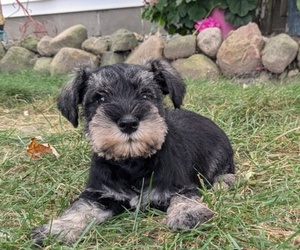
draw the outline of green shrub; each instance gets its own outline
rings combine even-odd
[[[208,16],[214,8],[220,8],[225,9],[225,19],[236,27],[244,25],[252,21],[257,4],[257,0],[185,0],[159,0],[158,3],[146,6],[142,14],[142,18],[150,21],[153,23],[157,23],[161,26],[170,34],[178,33],[183,35],[188,34],[193,32],[195,22]]]

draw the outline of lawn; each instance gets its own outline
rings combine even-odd
[[[228,135],[234,147],[238,178],[236,185],[231,190],[205,190],[201,192],[207,205],[216,212],[216,216],[206,223],[188,232],[172,232],[163,224],[164,213],[152,209],[145,211],[126,212],[98,226],[91,225],[92,229],[84,234],[74,246],[64,246],[52,239],[46,249],[230,249],[300,249],[300,84],[298,80],[287,82],[260,83],[245,85],[232,80],[221,79],[217,82],[207,81],[187,81],[188,90],[185,100],[184,108],[200,113],[214,120]],[[57,112],[55,102],[56,96],[66,77],[46,77],[30,72],[24,72],[20,74],[0,74],[0,163],[0,249],[31,249],[33,245],[29,237],[31,229],[59,215],[68,205],[71,200],[75,199],[84,186],[90,159],[90,149],[83,137],[81,128],[75,129]],[[61,156],[46,155],[39,160],[32,160],[25,150],[31,137],[41,136],[44,142],[51,143]]]

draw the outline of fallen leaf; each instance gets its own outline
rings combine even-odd
[[[32,158],[38,160],[36,159],[40,159],[42,155],[49,153],[55,155],[58,159],[59,155],[56,149],[48,143],[45,143],[41,144],[37,142],[37,138],[33,137],[35,138],[31,138],[31,140],[28,146],[27,147],[27,151]]]

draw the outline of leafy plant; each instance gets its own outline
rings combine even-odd
[[[142,18],[149,20],[153,23],[156,23],[163,27],[170,34],[178,33],[183,35],[189,33],[193,30],[194,24],[197,20],[205,18],[210,11],[213,6],[212,1],[194,0],[159,0],[159,2],[155,4],[146,6],[142,14]]]
[[[236,27],[238,27],[251,22],[257,5],[257,0],[174,0],[159,0],[157,3],[148,5],[145,8],[142,14],[142,18],[158,24],[163,27],[170,34],[178,33],[184,35],[193,32],[195,22],[209,16],[210,12],[215,8],[220,8],[225,9],[225,19]]]
[[[226,2],[227,6],[225,13],[225,19],[230,23],[237,27],[244,25],[252,21],[255,13],[255,9],[257,8],[257,0],[224,0],[222,1]]]

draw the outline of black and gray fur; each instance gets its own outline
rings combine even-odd
[[[185,86],[181,77],[168,62],[158,59],[150,59],[141,65],[119,64],[94,69],[88,68],[79,69],[73,79],[66,85],[58,99],[58,108],[67,119],[77,128],[79,117],[79,104],[82,108],[85,122],[85,134],[93,149],[92,159],[89,177],[85,188],[76,201],[57,219],[34,229],[31,236],[41,245],[47,236],[56,236],[61,242],[72,243],[76,241],[91,221],[98,224],[127,209],[135,209],[139,204],[142,208],[149,205],[167,212],[166,222],[169,227],[174,230],[183,229],[190,229],[210,219],[214,214],[211,210],[201,203],[198,190],[201,178],[209,188],[221,180],[229,186],[233,184],[235,169],[233,158],[233,151],[227,136],[217,125],[207,118],[189,111],[180,108],[185,94]],[[163,97],[169,95],[175,109],[164,109]]]

